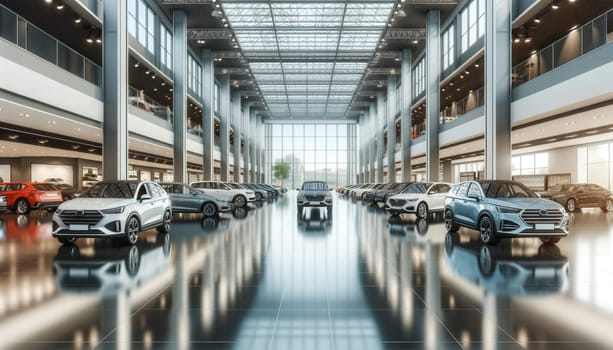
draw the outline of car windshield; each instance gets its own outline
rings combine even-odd
[[[409,185],[405,191],[403,192],[408,193],[425,193],[430,186],[432,184],[428,183],[415,183],[410,185]]]
[[[575,186],[568,184],[560,184],[550,188],[549,191],[556,192],[566,192],[571,191],[571,189]]]
[[[51,184],[33,184],[33,187],[37,189],[37,190],[46,191],[51,191],[58,190]]]
[[[235,189],[244,189],[240,184],[236,183],[226,183],[230,188]]]
[[[106,183],[100,182],[95,184],[85,191],[80,197],[85,198],[133,198],[137,185],[136,183],[121,182],[115,183]]]
[[[538,198],[535,192],[534,192],[524,185],[520,183],[514,182],[485,182],[481,183],[485,197],[492,198]]]
[[[303,185],[302,189],[308,191],[324,191],[328,190],[327,186],[325,183],[321,182],[305,182]]]

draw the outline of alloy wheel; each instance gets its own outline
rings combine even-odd
[[[245,206],[246,200],[244,196],[237,196],[234,201],[235,205],[235,207],[241,207]]]
[[[127,230],[126,234],[127,233],[126,237],[129,243],[133,245],[136,244],[137,240],[138,240],[139,224],[138,220],[136,217],[132,216],[128,221]]]
[[[427,205],[423,202],[419,204],[417,208],[417,216],[420,218],[426,218],[428,213]]]
[[[21,215],[26,214],[29,212],[30,208],[29,204],[27,200],[22,198],[23,199],[19,199],[16,204],[17,209],[17,213]]]
[[[485,215],[479,221],[479,227],[480,237],[483,243],[490,244],[491,244],[495,243],[494,230],[494,228],[492,224],[492,221],[489,216]]]
[[[566,207],[568,212],[574,212],[576,209],[576,203],[574,199],[569,199],[567,202]]]
[[[215,215],[216,211],[214,204],[210,203],[206,203],[203,208],[203,212],[205,216],[211,216]]]

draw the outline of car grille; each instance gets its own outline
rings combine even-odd
[[[64,210],[60,215],[61,220],[67,225],[74,224],[81,224],[94,225],[98,223],[102,219],[103,215],[99,211],[95,210]]]
[[[325,197],[326,196],[320,195],[305,195],[305,199],[309,201],[324,201]]]
[[[538,224],[553,224],[558,225],[562,222],[563,214],[559,209],[526,209],[521,213],[521,217],[525,223],[529,225]]]
[[[392,206],[404,206],[404,205],[406,202],[406,200],[400,199],[390,199],[389,201]]]

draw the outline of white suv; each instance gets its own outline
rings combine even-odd
[[[239,183],[227,183],[219,181],[205,181],[201,182],[194,182],[189,185],[198,189],[207,194],[218,197],[218,198],[232,202],[234,208],[247,206],[248,202],[255,202],[256,198],[254,191],[243,188]]]
[[[129,243],[133,245],[138,241],[138,233],[143,230],[155,227],[162,233],[169,232],[172,214],[171,209],[171,201],[167,193],[158,184],[147,181],[111,181],[109,182],[98,182],[81,194],[79,198],[64,202],[58,207],[53,216],[53,235],[63,244],[73,243],[80,237],[103,237],[124,238]]]

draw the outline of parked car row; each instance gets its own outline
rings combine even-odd
[[[428,217],[431,213],[440,212],[444,214],[446,229],[451,232],[455,232],[461,227],[477,230],[483,243],[496,244],[502,237],[537,237],[548,243],[556,243],[563,237],[568,235],[569,213],[581,208],[600,208],[604,213],[613,210],[613,194],[608,190],[595,184],[572,184],[555,186],[546,192],[536,193],[521,183],[512,181],[478,180],[461,182],[454,185],[441,182],[424,183],[362,184],[338,188],[337,191],[347,197],[380,206],[383,202],[383,208],[392,215],[411,213],[422,219]]]

